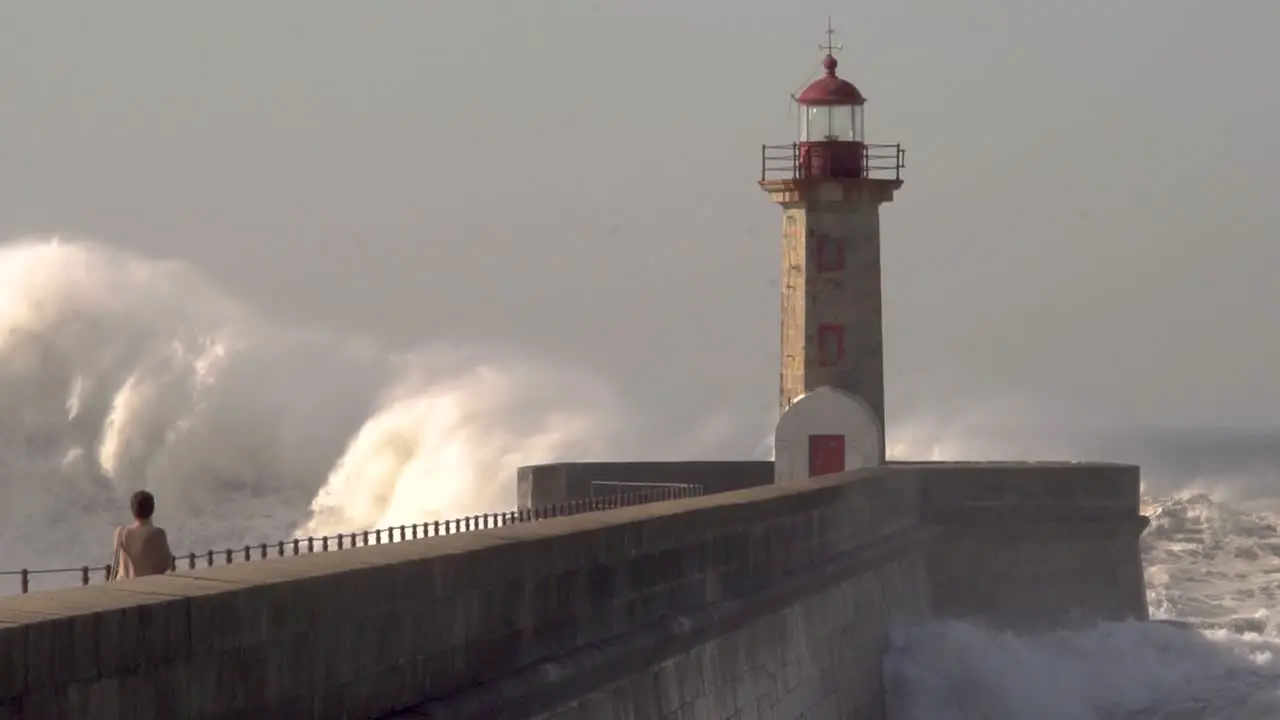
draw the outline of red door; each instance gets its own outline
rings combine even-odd
[[[814,477],[822,475],[843,472],[845,468],[845,437],[841,435],[809,435],[809,476]]]

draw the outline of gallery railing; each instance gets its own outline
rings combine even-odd
[[[276,557],[293,556],[444,536],[560,517],[702,495],[702,486],[665,484],[649,486],[636,492],[610,493],[570,502],[536,508],[478,515],[318,537],[300,537],[269,543],[178,555],[173,558],[172,570],[194,569]],[[88,586],[96,580],[110,581],[111,564],[92,566],[6,570],[0,571],[0,578],[17,577],[23,594],[30,593],[33,578],[47,576],[65,577],[77,573],[80,586]]]
[[[761,182],[776,181],[795,181],[827,178],[901,181],[905,162],[905,149],[899,144],[872,144],[839,141],[835,142],[813,142],[761,146]]]

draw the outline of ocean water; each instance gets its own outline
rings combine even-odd
[[[132,490],[152,488],[180,553],[509,509],[518,465],[586,457],[624,458],[637,447],[637,422],[605,381],[581,369],[494,347],[431,346],[397,353],[372,342],[273,323],[181,263],[137,257],[94,243],[35,238],[0,247],[0,570],[102,563]],[[894,720],[1280,719],[1280,601],[1280,433],[1199,429],[1156,432],[1031,431],[1024,413],[1015,432],[961,420],[942,427],[928,419],[895,418],[889,443],[896,459],[1097,459],[1141,463],[1151,527],[1142,540],[1152,615],[1182,624],[1121,623],[1021,639],[958,621],[897,630],[884,663],[895,700]],[[666,438],[723,434],[724,418],[711,418],[709,429],[679,428]],[[0,576],[0,595],[18,590]],[[678,455],[698,456],[700,448],[685,446]],[[44,579],[41,588],[76,582]],[[642,451],[664,442],[650,436]]]

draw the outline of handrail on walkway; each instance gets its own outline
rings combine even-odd
[[[701,485],[651,484],[648,489],[636,492],[593,496],[585,499],[535,508],[477,515],[319,537],[297,537],[272,544],[264,543],[174,556],[171,569],[176,571],[180,564],[189,569],[231,564],[241,557],[243,561],[269,558],[273,549],[276,558],[374,545],[389,543],[431,538],[547,519],[670,500],[701,496],[704,490]],[[22,595],[30,593],[32,576],[79,573],[80,586],[89,586],[95,577],[100,577],[104,583],[110,580],[111,564],[99,566],[0,570],[0,577],[19,576]]]

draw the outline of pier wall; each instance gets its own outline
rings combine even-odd
[[[1022,630],[1090,620],[1146,617],[1138,546],[1138,468],[1127,465],[1047,464],[976,465],[918,464],[884,466],[843,474],[423,540],[235,565],[85,588],[0,598],[0,718],[203,718],[274,717],[593,718],[883,717],[884,697],[880,659],[890,627],[930,616],[974,616]]]

